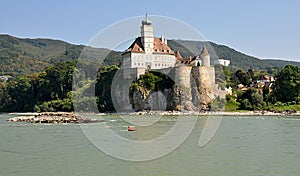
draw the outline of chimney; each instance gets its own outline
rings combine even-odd
[[[167,45],[167,40],[163,34],[161,37],[161,41]]]

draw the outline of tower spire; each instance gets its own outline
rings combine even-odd
[[[153,23],[149,20],[148,15],[146,10],[146,12],[145,17],[143,21],[142,22],[143,25],[150,25]]]
[[[152,23],[148,18],[148,15],[146,11],[145,17],[142,22],[141,29],[141,41],[143,44],[144,49],[146,53],[150,53],[153,52],[154,39]]]

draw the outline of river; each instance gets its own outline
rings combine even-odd
[[[300,117],[292,117],[284,116],[280,117],[242,116],[224,116],[216,133],[210,142],[203,147],[198,147],[198,140],[207,117],[198,117],[196,125],[187,139],[176,149],[167,155],[153,160],[138,162],[123,160],[109,156],[93,145],[83,132],[79,124],[38,124],[7,122],[6,119],[13,116],[6,114],[0,114],[0,176],[7,176],[94,176],[104,175],[109,176],[126,175],[135,176],[151,175],[160,176],[263,176],[298,176],[300,171]],[[105,119],[105,123],[121,136],[135,140],[147,140],[158,137],[169,130],[176,123],[177,118],[172,116],[164,117],[151,127],[141,127],[135,132],[126,132],[127,124],[115,116],[100,116]],[[117,143],[113,148],[118,149]]]

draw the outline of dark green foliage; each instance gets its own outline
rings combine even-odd
[[[29,78],[23,77],[16,78],[18,79],[8,81],[5,93],[7,96],[7,101],[6,99],[7,104],[5,104],[4,108],[9,110],[10,111],[23,111],[27,109],[32,111],[34,109],[32,108],[35,103],[35,98],[34,85],[31,84],[31,80]]]
[[[146,89],[150,90],[154,90],[155,88],[156,83],[162,80],[162,78],[150,72],[148,72],[144,75],[141,75],[140,79],[137,81],[141,84],[144,85]]]
[[[250,110],[261,110],[265,106],[265,102],[263,101],[263,97],[258,93],[256,89],[250,88],[249,89],[240,95],[238,97],[238,102],[240,102],[240,107],[241,109]]]
[[[111,90],[112,81],[118,69],[118,67],[114,65],[108,68],[102,67],[101,66],[98,72],[97,78],[95,86],[95,94],[97,98],[97,102],[98,108],[100,112],[113,111],[115,111],[114,106],[112,101]]]
[[[72,89],[72,79],[74,68],[75,70],[76,63],[75,61],[71,61],[73,62],[59,63],[54,66],[50,66],[45,69],[39,76],[39,89],[43,91],[38,91],[38,100],[42,102],[44,101],[51,100],[62,99],[66,98],[67,93],[71,91]]]
[[[274,89],[273,94],[277,102],[278,101],[285,102],[289,102],[293,101],[300,102],[300,68],[296,66],[288,65],[286,66],[285,66],[283,70],[282,69],[276,77],[276,80],[273,89]]]
[[[34,106],[34,111],[39,112],[50,112],[61,111],[68,112],[73,111],[73,106],[71,98],[67,98],[62,100],[60,99],[56,100],[46,101],[38,105]]]
[[[239,83],[247,86],[250,82],[250,78],[249,74],[244,72],[240,70],[237,70],[235,73],[235,77],[237,78],[238,82]]]
[[[135,82],[132,83],[131,88],[132,89],[140,87],[149,91],[164,91],[164,89],[169,89],[174,85],[174,81],[169,77],[166,75],[159,72],[151,71],[147,72],[146,71],[145,75],[141,75],[139,79]]]
[[[17,111],[73,111],[72,99],[72,88],[73,74],[77,61],[68,61],[66,62],[58,63],[53,66],[49,66],[45,69],[39,74],[32,74],[24,76],[20,76],[13,79],[9,79],[6,83],[4,82],[1,83],[0,92],[3,93],[0,97],[0,111],[10,112]],[[89,75],[88,71],[91,69],[87,69],[87,72],[83,75]],[[78,63],[85,65],[88,63]],[[88,67],[93,69],[93,66]],[[84,101],[85,99],[81,100]]]

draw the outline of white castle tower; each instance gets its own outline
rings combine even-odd
[[[143,21],[142,20],[141,31],[141,41],[144,47],[145,54],[146,53],[152,53],[153,51],[154,37],[152,23],[148,18],[147,13],[146,14],[146,15]]]

